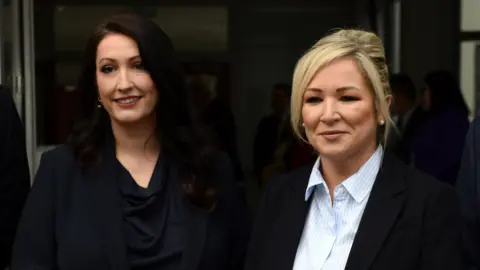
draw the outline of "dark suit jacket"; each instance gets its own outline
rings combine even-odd
[[[10,264],[11,251],[17,227],[26,198],[30,188],[30,177],[28,163],[25,146],[25,136],[23,124],[17,112],[14,102],[10,93],[7,89],[0,86],[0,270],[5,268]]]
[[[410,147],[411,142],[415,137],[418,133],[422,125],[427,121],[427,114],[420,106],[416,106],[413,110],[410,116],[404,125],[403,129],[399,130],[400,134],[395,131],[390,133],[389,144],[389,148],[392,153],[396,154],[396,156],[404,162],[408,164],[413,164],[414,161]]]
[[[416,134],[421,126],[424,124],[427,119],[427,114],[422,108],[418,106],[418,107],[414,108],[408,120],[403,128],[402,133],[402,140],[408,145],[413,138]]]
[[[469,269],[480,269],[480,158],[480,118],[476,118],[472,123],[466,137],[465,147],[456,185],[460,200],[461,211],[465,221],[465,227],[463,240],[468,258]]]
[[[129,270],[124,236],[120,198],[115,176],[114,161],[105,159],[100,168],[83,174],[74,159],[71,147],[65,145],[44,154],[22,217],[14,247],[12,262],[12,270],[51,269],[72,270]],[[189,214],[186,234],[187,244],[183,257],[183,270],[205,269],[212,270],[237,269],[241,268],[248,239],[245,213],[238,200],[234,185],[234,178],[230,162],[226,155],[222,155],[215,169],[215,176],[225,186],[214,211],[208,214],[185,201]]]
[[[346,267],[347,270],[441,270],[462,269],[461,238],[461,224],[456,195],[453,188],[412,169],[393,157],[391,153],[386,153],[361,221],[350,252]],[[312,166],[308,166],[286,175],[272,184],[265,194],[260,207],[248,250],[245,269],[252,270],[274,269],[279,270],[291,270],[293,265],[311,201],[305,202],[305,193]]]

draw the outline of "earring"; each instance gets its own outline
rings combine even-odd
[[[98,98],[98,102],[97,106],[98,108],[102,108],[101,102],[99,96]]]
[[[301,127],[305,127],[305,123],[300,124],[303,126]]]
[[[383,120],[382,121],[381,119],[380,124],[382,127],[385,123],[385,121]]]

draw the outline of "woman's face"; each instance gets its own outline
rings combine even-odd
[[[155,108],[158,98],[158,93],[155,84],[149,74],[144,68],[138,47],[135,41],[127,36],[120,34],[107,34],[97,47],[96,64],[96,79],[99,97],[99,101],[103,107],[108,113],[112,121],[118,124],[129,124],[155,118]]]
[[[349,58],[336,60],[319,71],[308,86],[304,95],[302,110],[302,117],[307,138],[310,143],[319,153],[322,158],[339,160],[348,158],[368,149],[375,150],[376,146],[376,137],[377,127],[382,119],[376,116],[374,98],[371,90],[367,87],[362,74],[359,70],[355,61]]]

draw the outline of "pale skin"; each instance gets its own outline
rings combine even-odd
[[[149,74],[143,67],[139,51],[135,41],[128,37],[120,34],[109,34],[98,44],[96,60],[96,76],[99,93],[99,102],[109,115],[115,140],[117,159],[129,172],[137,184],[144,188],[148,187],[161,148],[154,135],[156,125],[155,110],[158,98],[158,93],[155,85]],[[130,97],[137,101],[125,105],[118,101]]]
[[[377,144],[376,132],[377,128],[384,120],[382,116],[376,112],[373,92],[368,87],[355,61],[349,58],[343,58],[333,62],[319,71],[309,84],[304,95],[302,110],[302,117],[307,138],[309,142],[319,153],[322,173],[328,187],[332,202],[335,187],[352,175],[371,157],[376,150]],[[388,96],[386,101],[389,105],[392,97]]]

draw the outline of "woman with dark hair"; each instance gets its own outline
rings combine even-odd
[[[121,14],[109,18],[98,27],[87,45],[84,67],[79,80],[78,90],[82,91],[88,122],[72,134],[68,143],[44,154],[30,195],[26,204],[14,247],[12,270],[33,269],[115,269],[122,270],[133,269],[240,269],[248,236],[246,212],[236,194],[232,169],[228,156],[216,152],[202,136],[189,108],[185,79],[169,37],[152,21],[133,14]]]
[[[426,86],[423,93],[421,105],[426,112],[426,119],[423,126],[421,126],[408,147],[413,154],[414,163],[415,167],[433,176],[443,182],[454,184],[457,177],[466,134],[469,126],[469,111],[462,94],[458,81],[453,74],[447,71],[440,70],[428,73],[424,78]]]

